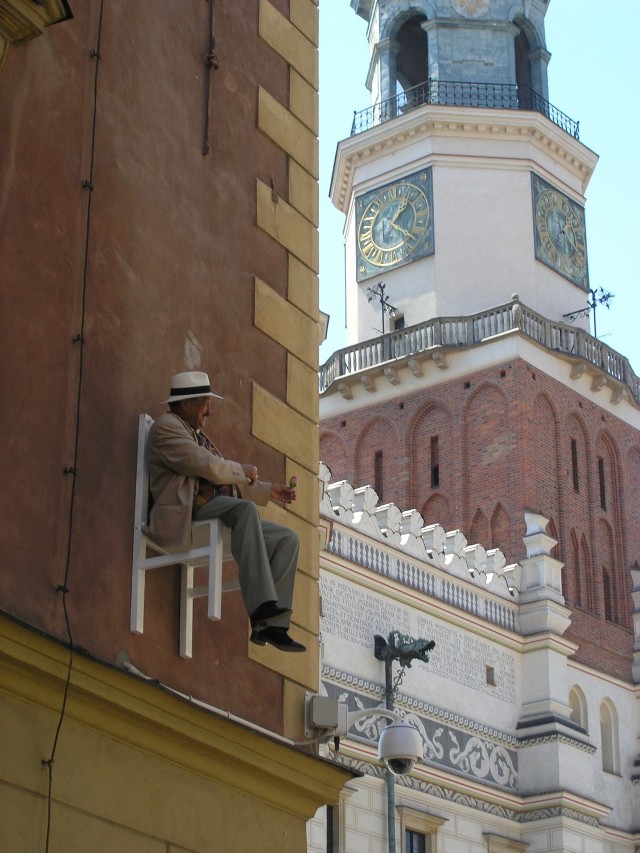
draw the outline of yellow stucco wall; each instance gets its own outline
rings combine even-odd
[[[50,853],[129,853],[164,853],[170,851],[272,851],[298,853],[306,847],[306,821],[322,803],[336,801],[348,774],[313,755],[198,706],[149,681],[76,654],[52,772],[55,781],[51,803]],[[48,803],[48,770],[43,761],[50,757],[61,710],[69,657],[68,648],[8,619],[0,617],[0,851],[27,853],[45,849]]]
[[[288,169],[287,198],[282,197],[258,178],[256,182],[256,225],[287,250],[289,260],[286,299],[277,293],[272,283],[255,279],[255,325],[287,351],[287,400],[278,400],[254,382],[252,394],[252,433],[262,441],[286,455],[288,476],[297,474],[299,498],[289,516],[296,515],[295,521],[283,521],[296,529],[302,539],[291,633],[309,648],[305,656],[281,656],[269,649],[250,648],[249,656],[282,673],[285,678],[285,732],[292,736],[301,736],[305,690],[319,689],[318,546],[318,407],[317,375],[319,338],[318,311],[318,57],[318,6],[313,0],[291,2],[289,20],[268,0],[259,0],[259,35],[289,66],[289,102],[284,104],[262,86],[258,88],[257,127],[287,155]]]

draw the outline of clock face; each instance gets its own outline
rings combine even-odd
[[[562,193],[536,175],[532,174],[535,251],[536,258],[581,288],[588,290],[589,286],[588,279],[586,240],[584,209]]]
[[[379,273],[381,269],[390,269],[434,252],[433,228],[431,168],[391,183],[380,189],[372,191],[356,199],[357,237],[357,281]]]

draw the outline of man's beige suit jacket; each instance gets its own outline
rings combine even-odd
[[[148,445],[149,483],[153,502],[146,534],[168,550],[185,550],[191,547],[191,530],[193,503],[197,480],[201,477],[215,484],[242,485],[242,497],[265,506],[269,499],[272,483],[258,482],[249,487],[241,464],[214,454],[198,444],[195,431],[177,415],[166,412],[153,425],[150,431]]]

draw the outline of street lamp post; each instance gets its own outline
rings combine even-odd
[[[435,646],[435,640],[428,641],[421,639],[416,640],[393,630],[386,640],[380,635],[374,635],[374,655],[379,660],[384,661],[385,667],[385,705],[390,712],[394,712],[394,698],[398,687],[404,675],[405,668],[410,668],[413,660],[420,660],[426,663],[429,659],[429,653]],[[396,853],[395,785],[395,776],[388,768],[386,772],[387,790],[387,807],[388,847],[389,853]],[[399,661],[401,668],[394,683],[392,669],[393,661]]]
[[[395,788],[394,776],[410,773],[415,764],[423,755],[423,744],[419,729],[394,710],[394,697],[405,673],[414,660],[429,662],[429,653],[435,646],[434,640],[415,639],[393,630],[386,640],[380,635],[374,635],[374,656],[385,664],[385,707],[364,708],[348,713],[346,704],[326,696],[310,695],[305,705],[305,732],[308,739],[299,743],[306,745],[313,743],[323,742],[332,737],[337,751],[340,745],[340,737],[345,737],[356,722],[374,716],[386,717],[392,721],[379,735],[378,756],[387,767],[387,817],[389,853],[396,853]],[[400,664],[400,669],[394,681],[392,667],[394,660]],[[311,737],[313,731],[322,731],[319,736]]]

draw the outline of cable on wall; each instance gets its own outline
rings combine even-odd
[[[72,339],[72,343],[78,347],[79,357],[76,396],[75,427],[73,465],[63,468],[63,475],[73,477],[69,507],[67,544],[63,582],[53,588],[56,593],[61,594],[67,635],[66,643],[69,653],[67,672],[64,688],[62,703],[51,750],[48,758],[42,760],[42,764],[47,768],[48,776],[47,808],[45,853],[49,852],[51,823],[53,776],[53,768],[61,730],[65,715],[73,663],[74,644],[67,604],[73,535],[73,525],[78,471],[77,467],[80,429],[80,412],[83,382],[84,352],[84,334],[86,314],[86,301],[88,278],[88,260],[91,218],[96,127],[98,75],[103,17],[104,0],[101,0],[98,25],[97,46],[88,56],[95,61],[93,96],[93,106],[89,174],[88,178],[81,182],[81,187],[88,191],[84,252],[80,325],[80,331]]]
[[[210,150],[210,138],[209,127],[210,123],[211,77],[211,71],[219,69],[219,59],[216,53],[215,46],[214,19],[214,0],[207,0],[208,6],[208,20],[207,51],[204,57],[204,63],[207,69],[205,76],[205,90],[204,99],[205,103],[203,137],[202,152],[203,156],[208,154]]]

